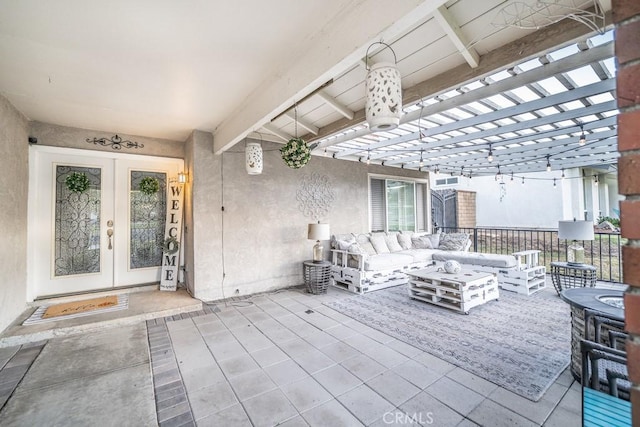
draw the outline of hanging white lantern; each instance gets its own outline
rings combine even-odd
[[[261,174],[263,169],[263,152],[260,143],[251,142],[246,144],[245,151],[245,162],[246,170],[249,175],[254,175]]]
[[[365,80],[366,90],[366,102],[365,107],[366,117],[369,127],[372,131],[377,131],[390,130],[396,128],[399,124],[402,111],[402,99],[401,78],[400,73],[394,64],[382,62],[371,66]]]

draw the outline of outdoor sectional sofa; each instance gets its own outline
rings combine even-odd
[[[518,262],[515,256],[507,255],[467,252],[471,245],[468,233],[431,234],[402,231],[398,232],[358,234],[338,234],[331,237],[332,258],[331,275],[331,284],[360,294],[389,287],[408,283],[406,272],[442,265],[447,260],[456,260],[465,268],[496,273],[500,281],[499,272],[505,273],[518,269]]]

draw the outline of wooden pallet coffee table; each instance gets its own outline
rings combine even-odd
[[[468,314],[470,309],[492,300],[497,300],[499,296],[498,282],[495,274],[486,272],[479,272],[468,270],[463,270],[458,273],[452,274],[430,270],[421,270],[408,273],[409,279],[408,295],[413,299],[444,307],[449,309]]]

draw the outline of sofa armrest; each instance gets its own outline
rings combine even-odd
[[[368,255],[363,254],[346,251],[347,250],[332,249],[332,264],[337,266],[344,267],[348,267],[348,260],[349,256],[354,257],[358,264],[358,270],[364,271],[364,263]]]

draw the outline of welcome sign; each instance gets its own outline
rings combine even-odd
[[[175,291],[177,287],[179,268],[180,245],[182,232],[183,202],[183,185],[176,181],[169,184],[166,216],[165,237],[162,259],[162,271],[160,285],[160,290],[169,291]]]

